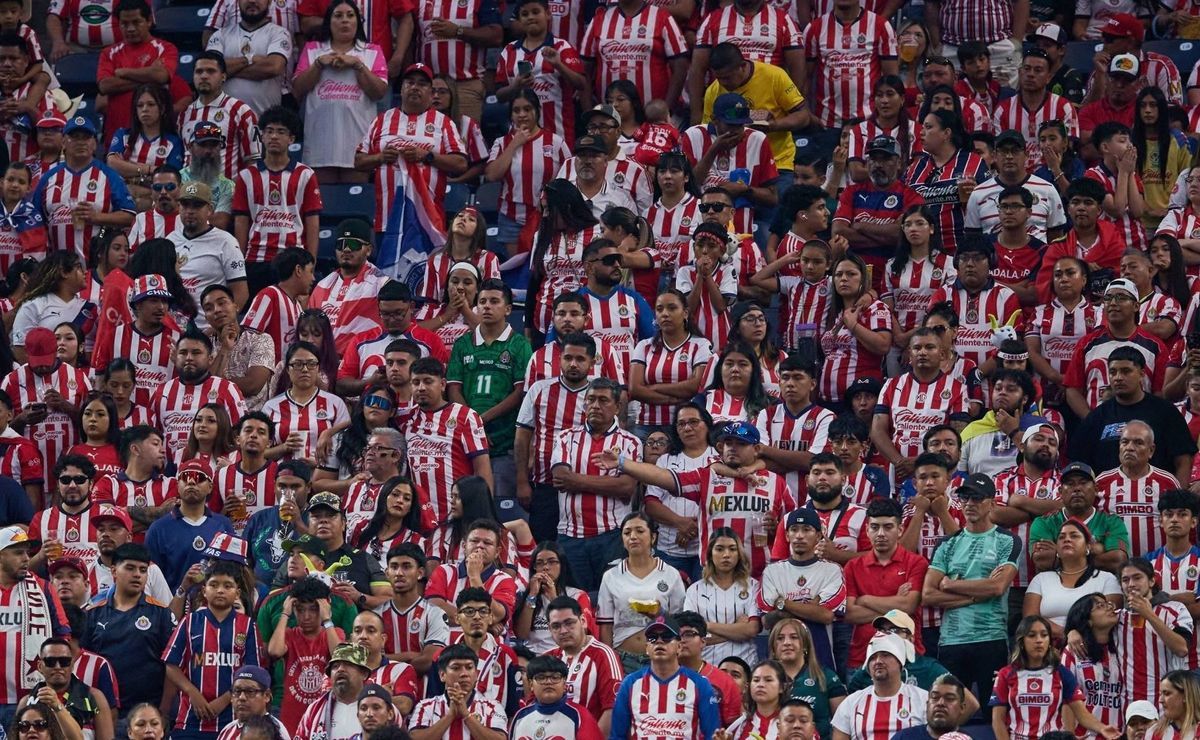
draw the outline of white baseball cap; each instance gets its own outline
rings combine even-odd
[[[1159,717],[1158,711],[1152,702],[1144,700],[1139,700],[1133,702],[1127,706],[1125,713],[1125,719],[1126,723],[1136,717],[1147,719],[1151,721],[1157,721]]]
[[[16,525],[12,525],[0,529],[0,551],[17,545],[32,543],[26,530]]]
[[[868,646],[865,665],[869,663],[874,656],[879,653],[889,653],[903,665],[907,662],[908,648],[909,643],[900,636],[889,634],[887,635],[877,635],[871,639]]]

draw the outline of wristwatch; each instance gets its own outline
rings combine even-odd
[[[434,155],[432,151],[430,151],[422,158],[422,163],[426,165],[431,165],[434,159]]]
[[[365,608],[367,603],[367,594],[360,594],[356,601],[356,605],[361,608]]]
[[[330,620],[325,620],[322,624],[322,629],[330,629],[335,627],[334,621]]]

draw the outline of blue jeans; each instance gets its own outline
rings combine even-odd
[[[701,579],[701,566],[698,556],[675,556],[659,551],[656,554],[663,562],[676,568],[685,576],[689,583],[694,583]]]
[[[609,567],[612,560],[620,555],[620,531],[616,529],[593,537],[579,538],[560,535],[558,541],[562,547],[576,582],[577,587],[590,593],[598,590],[603,574]]]

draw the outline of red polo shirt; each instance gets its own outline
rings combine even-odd
[[[907,583],[912,592],[920,593],[929,563],[920,555],[898,547],[889,563],[885,565],[879,563],[873,548],[865,554],[846,563],[843,570],[847,597],[875,596],[894,597],[903,584]],[[856,667],[861,666],[865,660],[868,643],[876,631],[872,623],[855,625],[850,652],[850,665]],[[919,626],[913,637],[916,653],[924,653]],[[919,625],[919,618],[914,618],[914,622]]]
[[[727,674],[706,661],[699,672],[701,676],[709,680],[719,703],[719,708],[722,724],[727,726],[744,713],[742,703],[742,694],[736,682]]]

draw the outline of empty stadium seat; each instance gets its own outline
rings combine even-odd
[[[197,59],[197,52],[191,51],[185,52],[181,50],[179,55],[178,64],[176,75],[190,85],[192,84],[193,74]]]
[[[1146,42],[1143,46],[1143,50],[1159,53],[1170,58],[1175,64],[1181,76],[1181,83],[1186,86],[1191,72],[1200,56],[1200,41],[1182,40],[1159,40]]]
[[[1067,43],[1064,61],[1066,65],[1082,72],[1087,75],[1093,70],[1093,59],[1103,46],[1101,41],[1078,41]]]
[[[156,11],[154,34],[180,47],[197,48],[201,46],[201,35],[211,11],[210,7],[185,6],[164,7]]]
[[[98,93],[98,82],[97,78],[99,58],[99,53],[68,54],[57,62],[54,68],[61,85],[72,97],[81,94],[89,98],[94,98]]]
[[[496,182],[485,182],[480,186],[476,192],[476,206],[489,222],[495,222],[498,211],[498,203],[500,191],[500,183]]]
[[[370,184],[341,184],[337,185],[322,185],[321,190],[323,209],[321,215],[321,223],[333,226],[347,218],[357,217],[371,221],[374,213],[374,191]]]

